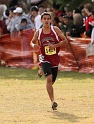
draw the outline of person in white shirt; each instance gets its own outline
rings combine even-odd
[[[36,18],[34,20],[35,26],[36,31],[38,29],[42,26],[41,19],[41,15],[38,14],[38,10],[37,6],[33,6],[31,10],[31,14]]]

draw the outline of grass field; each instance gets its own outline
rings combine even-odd
[[[26,69],[18,68],[14,69],[12,68],[8,68],[0,67],[0,124],[94,124],[94,74],[80,74],[77,72],[59,72],[57,80],[55,84],[54,85],[55,97],[56,101],[58,104],[58,110],[54,112],[51,108],[51,104],[48,95],[46,91],[45,82],[45,77],[39,78],[37,76],[37,70]]]

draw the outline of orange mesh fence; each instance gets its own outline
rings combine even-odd
[[[37,49],[33,49],[30,45],[30,42],[34,34],[34,31],[32,29],[28,29],[30,30],[27,30],[19,32],[14,32],[14,33],[10,35],[10,34],[5,35],[0,38],[0,50],[1,60],[3,60],[3,64],[7,66],[16,67],[32,68],[38,66],[38,62],[39,64],[38,59],[39,49],[35,50]]]
[[[69,36],[68,40],[69,44],[63,49],[61,49],[60,54],[61,61],[60,62],[59,69],[61,70],[65,70],[78,71],[82,73],[94,73],[94,56],[92,56],[86,57],[86,49],[87,43],[88,45],[91,41],[91,39],[89,38],[84,39],[86,38],[70,38]]]
[[[73,71],[76,70],[74,71],[78,70],[78,66],[75,60],[74,55],[73,55],[71,50],[69,46],[70,45],[65,45],[67,46],[62,47],[59,53],[60,59],[59,70],[61,70],[65,71],[63,70],[68,71]]]
[[[30,46],[30,42],[34,34],[34,31],[31,29],[23,31],[20,32],[16,32],[10,35],[11,34],[4,35],[1,37],[0,38],[0,59],[4,62],[1,64],[7,65],[5,66],[16,67],[33,68],[34,68],[38,67],[39,61],[38,62],[39,49],[34,49]],[[70,38],[69,36],[68,41],[69,42],[66,46],[62,47],[59,53],[60,59],[59,70],[64,71],[77,71],[85,73],[94,73],[94,56],[89,56],[87,59],[86,54],[86,45],[90,43],[91,39],[87,38]]]

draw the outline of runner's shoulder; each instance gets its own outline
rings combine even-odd
[[[55,31],[58,35],[61,34],[61,30],[56,26],[53,26],[53,27]]]

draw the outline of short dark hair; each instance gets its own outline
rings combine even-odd
[[[44,8],[44,6],[45,5],[41,4],[37,7],[40,8],[42,8],[40,7]]]
[[[22,23],[26,22],[27,24],[27,20],[28,19],[24,18],[21,20],[21,24]]]
[[[38,7],[36,6],[32,6],[30,9],[30,11],[34,11],[38,12]]]
[[[59,18],[58,17],[54,17],[54,21],[57,23],[59,23]]]
[[[88,9],[89,12],[91,12],[93,8],[92,4],[90,3],[88,3],[84,5],[84,8]]]
[[[73,9],[75,10],[75,13],[81,13],[81,10],[78,8]]]
[[[50,13],[48,12],[44,12],[41,14],[41,18],[42,20],[43,16],[47,15],[51,16],[49,17],[52,18]]]
[[[10,7],[9,10],[13,12],[16,8],[14,7]]]

